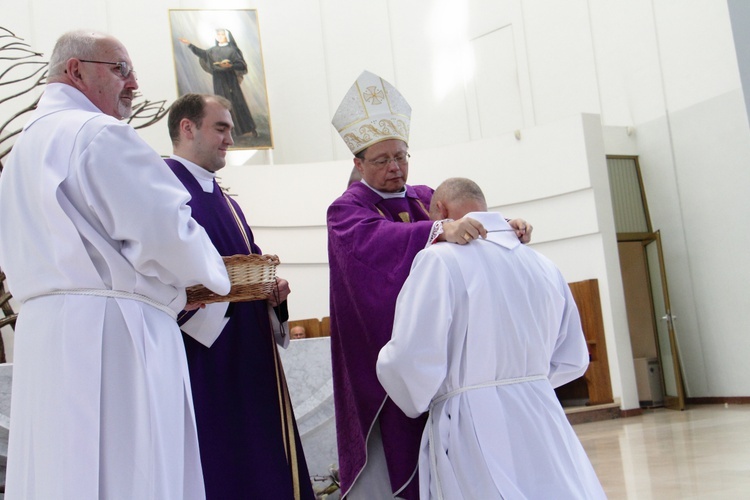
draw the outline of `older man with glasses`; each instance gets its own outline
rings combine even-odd
[[[363,72],[346,95],[333,118],[333,124],[353,154],[354,165],[362,180],[354,183],[328,208],[328,242],[330,273],[330,305],[333,376],[341,487],[345,498],[418,498],[416,474],[420,441],[425,420],[409,418],[389,399],[378,381],[375,368],[379,351],[391,337],[396,298],[409,273],[413,259],[419,251],[437,241],[465,244],[487,233],[482,224],[473,219],[431,221],[428,211],[433,190],[426,186],[407,185],[409,161],[408,143],[411,109],[401,94],[388,82],[369,72]],[[532,227],[518,219],[510,222],[521,241],[528,242]]]
[[[189,379],[183,343],[175,318],[186,302],[185,286],[203,284],[220,295],[228,293],[230,285],[223,262],[205,232],[190,216],[187,193],[158,155],[122,119],[131,115],[133,95],[138,86],[128,52],[118,40],[105,34],[80,31],[63,34],[53,49],[46,89],[12,151],[0,180],[0,262],[14,296],[22,303],[15,333],[12,408],[6,489],[7,498],[28,499],[72,498],[205,499]]]

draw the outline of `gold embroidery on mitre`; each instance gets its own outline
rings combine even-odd
[[[381,126],[381,131],[385,134],[392,134],[399,135],[406,141],[409,134],[408,127],[404,121],[400,120],[393,121],[386,119],[382,119],[377,123]]]
[[[363,94],[364,99],[369,102],[373,105],[378,105],[382,103],[385,96],[383,91],[375,86],[368,86]]]
[[[408,212],[401,212],[398,214],[402,221],[403,222],[407,223],[411,222],[410,220],[410,216]]]
[[[343,98],[332,119],[332,123],[353,154],[357,154],[373,144],[390,139],[396,139],[408,142],[411,108],[399,91],[388,82],[375,74],[364,71],[357,79]]]
[[[348,147],[352,150],[360,149],[364,145],[370,145],[386,138],[397,138],[406,141],[408,140],[408,127],[405,121],[401,120],[396,120],[382,119],[378,121],[378,128],[372,124],[361,125],[358,130],[345,133],[342,137]]]

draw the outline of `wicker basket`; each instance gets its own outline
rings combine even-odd
[[[239,302],[243,301],[264,300],[271,296],[276,285],[276,268],[280,261],[276,255],[262,255],[252,254],[250,255],[236,255],[223,257],[224,262],[230,279],[231,289],[228,295],[219,295],[200,285],[187,287],[187,303]]]

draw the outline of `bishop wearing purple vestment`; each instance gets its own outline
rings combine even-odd
[[[482,225],[473,219],[430,221],[428,211],[432,194],[431,187],[406,185],[409,164],[408,141],[411,107],[394,87],[376,75],[364,71],[346,94],[332,121],[354,156],[354,165],[363,180],[354,183],[329,207],[327,216],[330,282],[331,348],[341,491],[346,499],[419,498],[416,469],[425,417],[410,419],[389,399],[378,381],[375,368],[379,350],[390,340],[397,296],[409,273],[412,262],[418,252],[436,240],[464,244],[486,233]]]
[[[274,333],[272,323],[284,320],[264,301],[210,304],[196,311],[185,312],[178,318],[183,334],[192,388],[201,458],[207,498],[217,500],[255,498],[291,499],[314,499],[313,492],[276,344],[288,345],[289,337]],[[224,166],[227,146],[232,145],[230,103],[221,97],[187,94],[174,103],[170,111],[169,124],[175,155],[166,162],[191,195],[192,217],[203,226],[221,255],[261,253],[239,205],[223,193],[215,179],[215,171]]]
[[[424,186],[406,186],[404,198],[383,198],[364,183],[354,183],[328,210],[330,282],[331,344],[340,474],[343,492],[347,490],[365,467],[368,434],[376,427],[374,436],[380,435],[391,491],[404,498],[418,498],[416,472],[421,436],[425,420],[406,417],[386,395],[378,380],[374,369],[379,350],[391,337],[396,298],[409,272],[411,260],[426,244],[433,225],[427,214],[432,190]],[[404,491],[411,482],[410,491]]]

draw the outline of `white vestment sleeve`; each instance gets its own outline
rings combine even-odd
[[[227,302],[219,302],[217,303],[208,304],[203,308],[197,310],[193,316],[180,327],[183,332],[196,340],[205,346],[210,348],[223,330],[229,319],[225,316],[229,303]]]
[[[552,386],[556,388],[583,376],[588,366],[588,350],[582,329],[579,313],[571,292],[567,284],[560,274],[561,287],[565,297],[565,311],[562,319],[558,336],[550,362],[550,369],[548,377]]]
[[[281,323],[278,318],[273,306],[268,305],[268,311],[270,322],[274,335],[277,344],[285,349],[289,346],[290,338],[288,327],[288,321]]]
[[[229,293],[230,284],[221,258],[202,227],[193,220],[188,204],[189,194],[155,151],[138,138],[132,127],[110,126],[101,130],[82,153],[81,170],[78,181],[91,210],[96,214],[94,221],[100,221],[103,228],[112,239],[120,241],[120,251],[140,274],[157,278],[163,283],[180,287],[201,284],[219,294]],[[199,282],[183,283],[180,278],[188,267],[200,276]],[[108,158],[107,164],[101,164],[99,158]],[[206,265],[207,260],[214,265]]]
[[[419,253],[416,257],[409,276],[400,293],[397,300],[392,338],[380,351],[376,367],[379,381],[391,398],[407,416],[414,418],[426,411],[445,378],[447,370],[447,346],[454,300],[454,288],[451,283],[449,270],[439,256],[427,249]]]

